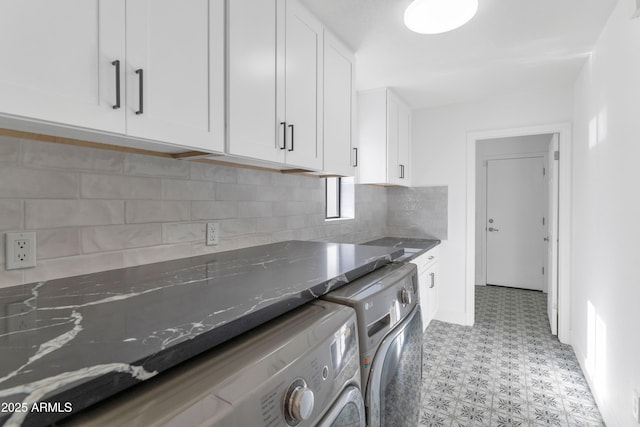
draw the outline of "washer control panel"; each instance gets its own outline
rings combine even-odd
[[[309,427],[317,425],[334,404],[337,396],[349,385],[360,386],[360,370],[355,312],[352,308],[324,301],[315,301],[284,315],[209,352],[182,364],[131,390],[98,407],[84,411],[75,425],[100,427],[106,425],[206,425],[214,427],[235,427],[254,426],[277,427]]]
[[[267,387],[266,392],[259,397],[259,404],[252,406],[261,408],[260,419],[246,419],[247,425],[281,426],[286,425],[292,427],[312,426],[328,409],[336,395],[354,378],[360,378],[356,323],[354,317],[332,332],[329,337],[310,346],[313,338],[318,338],[318,330],[300,342],[301,346],[297,351],[305,355],[288,364],[281,374],[272,378],[267,382],[273,383],[273,387]],[[218,396],[226,399],[228,397],[218,394]],[[323,325],[317,325],[321,330]]]

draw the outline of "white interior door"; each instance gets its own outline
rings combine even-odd
[[[543,218],[546,214],[546,201],[543,171],[544,165],[544,157],[530,157],[495,160],[489,160],[487,166],[487,252],[487,284],[538,290],[543,290],[544,282],[543,268],[546,255],[545,239],[546,228],[543,224]]]
[[[557,336],[558,330],[558,235],[559,197],[559,160],[555,159],[554,153],[558,152],[559,148],[559,138],[558,134],[554,134],[549,149],[549,157],[548,191],[549,203],[547,243],[548,269],[547,280],[548,298],[547,296],[548,308],[548,316],[552,334]]]

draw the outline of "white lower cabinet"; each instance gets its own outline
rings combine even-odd
[[[418,272],[418,280],[421,311],[423,322],[423,329],[426,329],[430,322],[435,316],[438,310],[438,294],[439,290],[438,261],[439,249],[436,247],[411,261],[417,266]]]

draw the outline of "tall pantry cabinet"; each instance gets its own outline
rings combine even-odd
[[[323,168],[322,125],[322,95],[323,25],[295,0],[228,0],[228,154],[236,155],[305,168],[319,170]]]
[[[5,66],[0,67],[0,114],[60,125],[107,132],[210,151],[222,151],[224,147],[224,0],[194,0],[187,2],[176,0],[3,0],[0,4],[0,48]]]

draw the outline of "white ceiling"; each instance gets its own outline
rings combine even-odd
[[[402,22],[403,11],[411,0],[300,0],[357,53],[357,89],[364,90],[386,86],[394,88],[414,109],[474,101],[497,95],[564,86],[573,82],[605,23],[617,0],[479,0],[479,12],[469,23],[459,29],[439,35],[419,35],[405,28]]]

